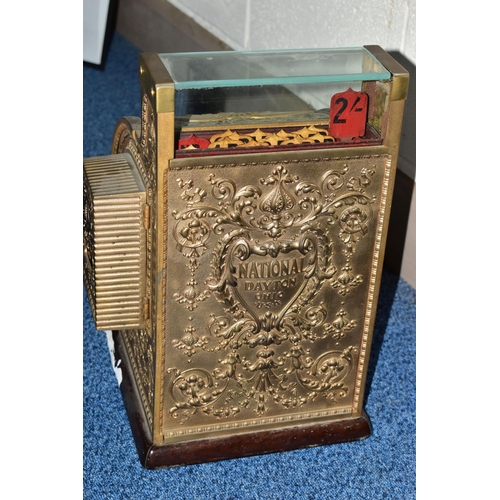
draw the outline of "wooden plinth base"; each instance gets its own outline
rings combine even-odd
[[[121,360],[120,366],[123,377],[120,387],[140,460],[143,466],[148,469],[156,469],[271,453],[358,440],[368,437],[371,433],[371,425],[365,412],[359,417],[318,423],[304,424],[279,429],[255,431],[227,436],[218,436],[172,444],[154,444],[149,429],[140,401],[121,336],[117,332],[113,332],[116,361]]]

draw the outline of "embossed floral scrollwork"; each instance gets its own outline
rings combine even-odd
[[[206,205],[207,191],[195,187],[191,180],[177,179],[179,187],[183,189],[181,196],[187,203],[187,209],[181,213],[173,212],[175,220],[189,220],[188,227],[179,225],[174,234],[181,246],[194,246],[208,238],[210,232],[220,235],[224,233],[226,225],[242,229],[257,229],[274,239],[280,238],[287,228],[298,227],[304,224],[316,222],[325,216],[328,224],[338,223],[340,227],[340,238],[353,252],[355,243],[365,234],[373,216],[371,205],[375,201],[364,194],[364,189],[355,190],[352,177],[348,184],[348,192],[341,195],[341,189],[346,183],[344,178],[349,167],[345,166],[343,171],[330,170],[323,175],[320,185],[307,181],[300,181],[298,176],[290,174],[285,167],[278,165],[268,177],[260,179],[261,185],[272,188],[265,193],[259,186],[248,185],[238,190],[234,181],[227,178],[217,178],[214,174],[210,174],[209,181],[212,186],[212,196],[217,201],[216,206]],[[206,219],[210,219],[214,222],[210,226]],[[290,189],[295,185],[294,194]]]
[[[348,170],[347,164],[341,172],[334,170],[330,170],[326,172],[323,175],[321,179],[321,191],[324,195],[326,199],[330,199],[344,186],[345,182],[344,177]]]
[[[254,347],[260,345],[280,344],[287,339],[301,338],[301,333],[306,338],[311,338],[310,332],[311,328],[320,324],[326,315],[325,306],[309,306],[302,312],[302,308],[314,297],[322,282],[333,275],[335,268],[330,266],[330,258],[322,254],[324,248],[315,232],[309,232],[306,227],[299,241],[289,242],[279,242],[269,241],[254,245],[240,232],[235,232],[223,239],[214,251],[211,266],[212,271],[206,283],[233,312],[240,311],[242,316],[232,325],[226,328],[217,328],[217,335],[228,339],[239,333],[242,342]],[[261,313],[259,309],[263,303],[251,301],[265,296],[271,300],[263,304],[269,309]],[[285,256],[290,254],[295,256],[284,260],[276,260],[280,256]],[[244,285],[237,286],[240,279],[247,279]],[[268,260],[269,255],[275,260]]]
[[[335,280],[331,282],[331,286],[336,289],[338,289],[338,294],[345,296],[352,290],[350,289],[356,287],[365,280],[362,275],[354,275],[351,271],[354,269],[348,264],[341,268],[341,272]]]
[[[211,315],[208,325],[208,329],[211,334],[219,339],[219,344],[216,350],[223,349],[229,345],[233,349],[239,349],[244,343],[248,343],[248,340],[256,330],[257,325],[253,319],[247,317],[243,317],[234,321],[226,317]]]
[[[183,371],[173,368],[166,371],[173,372],[175,377],[170,384],[170,392],[175,404],[170,410],[170,414],[176,418],[180,410],[187,410],[184,414],[185,418],[199,409],[207,406],[217,401],[224,392],[227,386],[227,380],[221,384],[207,371],[200,368],[194,368]]]
[[[209,236],[210,230],[210,226],[203,220],[196,217],[191,219],[179,221],[176,227],[174,234],[176,240],[181,247],[194,248],[203,247]]]
[[[237,388],[228,390],[220,407],[210,406],[203,409],[204,414],[227,418],[251,406],[254,401],[253,411],[260,415],[268,411],[271,401],[288,409],[302,406],[320,396],[334,403],[348,394],[348,387],[344,382],[351,372],[354,364],[352,355],[359,350],[352,346],[342,351],[327,351],[314,360],[309,354],[311,350],[306,350],[300,345],[295,345],[282,356],[276,356],[276,350],[267,347],[257,351],[254,361],[242,358],[236,353],[231,353],[223,360],[218,360],[228,368],[214,370],[214,378],[235,382]],[[238,372],[238,365],[246,372],[254,373],[249,378]],[[289,379],[294,373],[297,378],[297,383]],[[308,391],[300,394],[299,385]],[[235,397],[239,402],[234,404]]]
[[[196,330],[193,326],[189,326],[184,329],[184,334],[180,340],[176,339],[173,340],[172,343],[174,347],[184,352],[186,356],[190,357],[196,354],[198,348],[204,349],[206,345],[209,342],[207,336],[200,337],[196,334]]]
[[[237,381],[239,380],[240,376],[237,376],[237,365],[242,363],[239,354],[234,352],[231,352],[227,354],[226,358],[219,360],[219,363],[227,367],[224,371],[219,368],[214,369],[214,375],[216,379],[233,379]]]
[[[371,214],[358,205],[356,206],[348,207],[339,215],[339,223],[341,230],[339,235],[345,243],[356,242],[360,240],[353,240],[353,235],[360,232],[364,235],[368,230],[368,225],[371,219]]]
[[[312,306],[303,310],[296,306],[292,306],[288,314],[283,319],[282,330],[287,333],[286,337],[291,342],[296,343],[305,340],[313,341],[320,338],[324,338],[324,334],[315,333],[315,328],[322,325],[326,319],[327,311],[323,303],[317,306]]]
[[[342,307],[336,315],[336,319],[330,323],[323,324],[324,334],[330,336],[337,341],[342,339],[345,335],[353,330],[357,325],[357,321],[347,319],[347,313]]]
[[[171,367],[170,395],[174,403],[169,413],[183,422],[196,413],[220,419],[251,411],[262,417],[274,404],[287,409],[302,407],[317,398],[325,398],[334,405],[348,394],[346,380],[353,368],[358,347],[334,350],[357,325],[357,321],[350,318],[344,300],[333,318],[327,304],[336,297],[332,289],[344,297],[364,281],[364,276],[352,270],[360,264],[354,255],[357,243],[368,233],[374,218],[374,196],[368,196],[375,169],[365,168],[357,176],[350,173],[350,166],[339,162],[339,166],[326,171],[313,182],[293,174],[293,166],[274,164],[258,185],[249,184],[240,188],[233,179],[211,173],[199,187],[191,179],[176,179],[185,207],[172,212],[172,231],[177,250],[186,258],[190,275],[172,294],[173,301],[191,311],[198,307],[208,312],[203,332],[191,325],[187,325],[172,345],[194,363],[211,354],[218,356],[213,366],[182,371]],[[206,261],[208,249],[210,253],[208,271],[202,276],[200,262]],[[218,305],[213,311],[206,302],[211,299]]]
[[[264,214],[260,218],[252,220],[252,223],[271,237],[276,238],[280,237],[284,229],[293,225],[296,219],[292,212],[296,202],[285,186],[297,182],[299,176],[293,176],[289,174],[288,170],[279,165],[268,177],[259,181],[266,186],[274,186],[272,190],[264,196],[259,206],[260,211]]]
[[[256,352],[256,359],[254,362],[248,361],[243,362],[244,369],[253,372],[257,372],[249,380],[254,382],[253,387],[257,392],[265,392],[281,379],[275,374],[273,370],[283,365],[285,361],[280,357],[276,359],[274,358],[275,352],[273,349],[262,349]]]
[[[177,243],[177,247],[188,259],[187,267],[193,272],[197,269],[199,263],[198,259],[206,251],[206,242],[210,235],[210,227],[205,220],[202,219],[199,213],[191,212],[188,216],[179,220],[174,229],[173,236]]]
[[[157,144],[156,137],[156,116],[150,100],[145,93],[142,100],[141,123],[141,129],[140,146],[141,154],[149,176],[151,180],[154,180],[156,167],[156,148]]]
[[[257,207],[256,202],[260,197],[262,192],[259,187],[252,185],[248,185],[238,190],[235,184],[232,180],[225,178],[217,179],[212,173],[209,178],[212,188],[212,193],[217,202],[219,208],[218,212],[214,213],[215,219],[213,230],[216,234],[222,234],[224,223],[242,228],[250,228],[252,227],[246,217],[252,217]]]
[[[345,397],[348,390],[347,386],[342,381],[347,377],[352,370],[353,366],[353,361],[352,354],[358,352],[358,348],[351,346],[342,351],[330,351],[322,354],[316,360],[306,359],[304,363],[301,362],[302,353],[296,354],[295,370],[299,383],[305,388],[317,392],[322,393],[324,397],[336,402],[339,397]]]
[[[153,404],[154,374],[153,365],[154,367],[154,340],[152,334],[147,330],[128,330],[123,332],[123,337],[132,361],[134,364],[134,369],[143,399],[147,411],[148,417],[151,417],[151,412]]]
[[[348,189],[358,191],[361,193],[364,193],[366,189],[371,183],[371,177],[373,177],[375,173],[375,168],[362,168],[360,174],[360,176],[356,177],[351,177],[348,181],[347,185]]]
[[[180,304],[185,304],[188,310],[192,311],[198,307],[198,303],[207,300],[210,295],[210,291],[206,290],[201,291],[197,288],[198,282],[193,278],[188,282],[186,287],[182,293],[176,293],[173,295],[173,299]]]

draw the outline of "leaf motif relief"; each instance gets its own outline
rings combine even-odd
[[[337,279],[331,282],[331,286],[336,289],[338,289],[338,294],[345,296],[350,292],[352,288],[356,287],[363,282],[364,279],[362,275],[354,275],[351,271],[353,270],[352,266],[348,265],[343,266],[339,275]]]
[[[196,330],[193,326],[190,326],[185,329],[183,337],[179,340],[175,339],[172,342],[173,346],[178,349],[182,351],[186,356],[190,357],[197,353],[198,348],[204,349],[209,342],[207,335],[200,338],[200,337],[195,334]]]
[[[206,300],[210,297],[210,293],[207,289],[200,292],[197,287],[198,283],[193,277],[188,283],[185,289],[182,294],[176,293],[173,295],[174,300],[181,304],[185,304],[188,310],[192,311],[198,307],[198,303]]]
[[[325,323],[323,327],[326,336],[330,336],[337,341],[341,340],[343,338],[357,326],[357,320],[349,320],[347,317],[347,313],[342,307],[336,315],[336,319],[330,323]]]

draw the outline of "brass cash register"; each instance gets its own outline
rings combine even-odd
[[[379,46],[355,48],[240,52],[142,54],[139,65],[142,117],[123,117],[117,123],[110,156],[84,158],[84,278],[97,330],[111,331],[123,378],[120,386],[141,462],[146,468],[161,468],[361,439],[370,435],[370,423],[362,407],[396,168],[403,110],[408,86],[408,73]]]

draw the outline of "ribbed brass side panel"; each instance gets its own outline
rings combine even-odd
[[[123,330],[142,328],[144,324],[146,229],[144,225],[144,210],[146,199],[145,189],[131,157],[127,153],[101,157],[87,158],[83,160],[84,170],[84,278],[91,304],[97,329],[104,330],[119,329]]]

